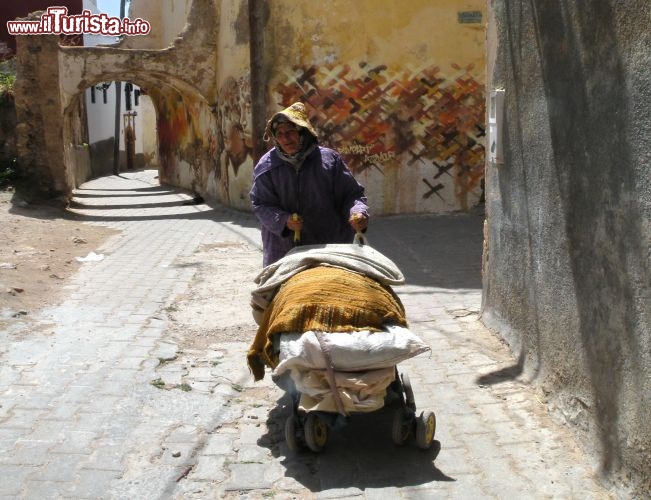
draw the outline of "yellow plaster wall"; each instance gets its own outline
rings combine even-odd
[[[308,0],[270,1],[270,18],[265,32],[266,56],[269,66],[269,114],[299,99],[307,104],[323,143],[340,151],[359,180],[365,184],[373,213],[443,212],[468,209],[477,204],[483,196],[486,4],[484,0],[411,0],[407,2],[370,0],[315,2]],[[479,12],[481,23],[460,23],[460,12]]]
[[[282,31],[294,38],[292,43],[282,48],[278,55],[286,54],[289,60],[305,63],[322,64],[338,60],[372,59],[400,66],[409,61],[423,61],[435,55],[437,64],[447,67],[462,60],[484,66],[484,52],[476,50],[485,43],[486,0],[463,1],[455,0],[411,0],[407,2],[395,0],[332,0],[325,2],[286,0],[270,2],[272,18],[270,28],[278,27],[274,36],[283,41]],[[458,12],[480,11],[484,20],[481,25],[458,23]]]
[[[483,196],[485,96],[485,38],[486,6],[484,0],[412,0],[405,2],[394,0],[331,0],[322,3],[311,0],[268,0],[264,33],[265,52],[263,73],[267,94],[267,116],[299,99],[307,104],[322,144],[339,150],[357,178],[365,185],[373,214],[446,212],[473,208]],[[175,168],[168,151],[159,158],[167,175],[173,177],[173,171],[187,162],[198,177],[192,183],[205,194],[235,208],[250,210],[248,195],[252,174],[251,99],[247,0],[214,0],[216,48],[213,83],[217,95],[207,103],[214,118],[200,114],[201,129],[192,133],[196,143],[210,143],[212,160],[201,159],[199,170],[191,158],[199,153],[187,154]],[[189,0],[162,0],[157,9],[164,11],[160,40],[181,29],[184,15],[192,5]],[[459,23],[459,12],[478,12],[482,22],[474,24]],[[158,117],[159,133],[172,133]],[[168,112],[158,106],[159,115]]]

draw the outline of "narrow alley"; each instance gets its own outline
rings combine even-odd
[[[412,442],[398,448],[391,441],[391,421],[383,411],[351,418],[346,427],[332,432],[328,446],[321,454],[289,452],[283,431],[289,400],[268,376],[255,384],[246,366],[246,352],[256,329],[249,307],[249,294],[261,265],[258,225],[252,214],[195,203],[190,195],[158,184],[155,170],[144,170],[91,180],[75,191],[75,211],[85,215],[88,224],[102,224],[121,231],[95,252],[105,258],[88,263],[70,280],[59,305],[39,312],[40,330],[23,340],[6,344],[0,350],[0,497],[25,499],[84,498],[130,499],[291,498],[413,499],[420,498],[626,498],[625,492],[604,489],[596,477],[598,466],[544,402],[544,397],[518,377],[517,365],[507,348],[479,323],[483,214],[400,216],[374,219],[368,233],[369,243],[397,263],[408,282],[395,289],[405,306],[411,329],[430,345],[432,354],[423,354],[398,365],[412,381],[418,410],[434,410],[437,418],[436,444],[428,451],[419,450]]]

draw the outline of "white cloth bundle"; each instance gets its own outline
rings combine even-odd
[[[386,389],[394,379],[395,364],[432,349],[407,328],[395,325],[386,325],[384,331],[377,332],[365,331],[346,333],[323,333],[322,338],[332,362],[340,398],[347,412],[368,412],[376,410],[383,406]],[[281,334],[279,342],[279,363],[274,372],[274,376],[278,377],[288,371],[301,396],[299,406],[303,411],[337,411],[337,407],[327,379],[326,370],[326,359],[315,332],[310,331],[302,334],[296,333]]]
[[[362,413],[375,411],[383,407],[387,388],[393,381],[395,377],[395,368],[391,367],[361,372],[335,372],[335,380],[340,400],[346,413],[358,412]],[[337,412],[338,410],[334,395],[330,388],[325,370],[298,371],[293,369],[292,376],[297,389],[301,394],[299,402],[299,408],[304,411],[316,411]]]
[[[367,330],[347,333],[325,333],[323,337],[336,371],[363,371],[391,367],[409,358],[430,350],[429,346],[407,328],[395,325],[385,325],[384,331],[372,332]],[[294,368],[305,370],[326,368],[326,360],[314,331],[302,333],[288,333],[280,335],[279,358],[280,362],[274,371],[279,375],[285,371]]]

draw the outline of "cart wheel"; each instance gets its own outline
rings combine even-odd
[[[326,424],[320,419],[316,413],[312,412],[307,415],[304,431],[305,433],[305,441],[308,448],[315,452],[321,452],[327,443],[328,435],[328,429]]]
[[[436,429],[436,420],[434,412],[422,412],[416,422],[416,443],[419,448],[424,450],[429,449],[433,441]]]
[[[405,393],[407,407],[411,409],[415,412],[416,410],[415,400],[413,391],[409,377],[406,373],[401,374],[402,380],[403,389]]]
[[[413,423],[407,412],[403,408],[395,409],[393,416],[392,437],[393,442],[397,445],[403,445],[408,438],[411,431],[411,428]]]
[[[298,420],[295,415],[291,415],[285,422],[285,438],[288,448],[293,452],[297,452],[304,448],[304,444],[299,436],[301,436],[297,430],[298,426]]]

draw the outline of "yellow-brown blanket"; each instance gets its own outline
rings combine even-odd
[[[400,300],[391,289],[364,275],[341,268],[324,266],[318,266],[301,272],[292,277],[281,286],[265,313],[247,356],[249,367],[256,381],[264,377],[265,364],[273,369],[278,363],[277,355],[273,351],[273,335],[288,332],[322,331],[327,332],[349,332],[363,330],[380,331],[383,324],[396,324],[407,327],[404,308]]]

